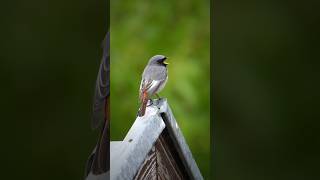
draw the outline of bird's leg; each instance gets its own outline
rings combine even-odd
[[[156,93],[154,95],[158,98],[154,100],[153,104],[156,106],[158,106],[160,101],[163,99]]]

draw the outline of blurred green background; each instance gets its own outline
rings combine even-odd
[[[214,144],[214,179],[230,180],[299,179],[309,180],[319,179],[320,145],[319,76],[319,3],[306,1],[283,1],[273,0],[257,1],[215,0],[212,36],[214,40],[212,47],[213,66],[211,88],[214,100],[212,105]],[[98,133],[90,130],[90,114],[95,81],[102,53],[100,46],[107,29],[108,9],[104,0],[83,1],[37,0],[33,1],[9,1],[2,4],[0,19],[3,23],[0,29],[2,35],[0,59],[1,101],[1,128],[2,179],[65,180],[82,179],[84,172],[84,165],[95,144]],[[207,44],[207,40],[201,40],[206,33],[196,33],[196,31],[207,31],[207,3],[194,1],[168,2],[155,1],[152,5],[139,2],[139,7],[132,4],[130,0],[125,3],[114,2],[113,6],[117,14],[119,31],[112,30],[112,46],[123,47],[112,49],[112,66],[117,66],[120,70],[112,69],[112,73],[121,73],[120,68],[128,68],[133,73],[118,83],[122,86],[132,86],[131,91],[120,94],[121,101],[115,102],[113,94],[119,94],[116,89],[112,89],[112,103],[118,103],[115,113],[127,113],[127,107],[138,110],[138,87],[142,70],[150,56],[161,52],[170,57],[169,82],[161,95],[169,98],[170,104],[176,103],[173,110],[202,171],[206,175],[206,161],[199,160],[201,151],[196,151],[197,146],[207,146],[207,143],[200,143],[192,139],[199,136],[207,136],[201,131],[192,137],[187,131],[199,131],[199,125],[194,123],[190,129],[190,113],[199,113],[199,118],[205,120],[197,106],[207,107],[198,93],[204,94],[206,81],[194,81],[200,76],[207,77],[201,68],[206,63],[205,69],[209,68],[209,62],[200,57],[191,47],[190,41]],[[195,62],[197,71],[187,75],[190,80],[179,83],[192,84],[187,93],[177,93],[181,87],[173,84],[172,78],[185,78],[181,75],[181,69],[174,64],[183,60],[181,54],[186,57],[186,67]],[[111,125],[116,129],[114,121],[119,120],[124,124],[116,131],[111,130],[114,140],[122,139],[133,121],[136,111],[130,111],[129,118],[112,120]],[[150,22],[150,26],[138,25],[137,18]],[[161,18],[156,16],[159,12],[159,3],[166,14]],[[131,44],[131,51],[125,54],[126,46],[122,41]],[[207,45],[201,45],[192,47],[200,51]],[[190,98],[185,95],[193,92],[198,95]],[[194,88],[193,84],[198,84],[197,91],[189,90]],[[142,17],[145,11],[149,12],[150,16]],[[123,21],[130,19],[130,26]],[[157,21],[163,22],[159,29]],[[125,26],[130,30],[119,29]],[[122,61],[131,65],[122,65]],[[147,28],[140,31],[134,29]],[[117,37],[125,40],[117,41]],[[152,44],[156,41],[160,46]],[[205,7],[202,12],[200,7]],[[168,35],[175,32],[174,36]]]
[[[124,0],[120,1],[111,1],[110,28],[111,26],[111,140],[122,140],[125,136],[135,119],[139,107],[138,94],[142,72],[150,57],[156,54],[162,54],[169,57],[169,80],[166,86],[159,96],[167,98],[175,116],[197,163],[205,179],[209,179],[210,169],[209,165],[210,163],[210,10],[209,1],[186,0],[182,1],[160,0],[151,1],[131,0]]]
[[[108,9],[106,0],[98,0],[88,1],[84,0],[76,1],[67,1],[59,0],[41,1],[37,0],[20,2],[4,3],[4,15],[0,18],[9,23],[0,28],[3,36],[2,43],[6,46],[2,46],[0,76],[2,80],[1,93],[4,97],[2,101],[2,107],[1,120],[9,120],[3,123],[2,137],[8,141],[8,145],[3,145],[2,151],[3,159],[2,158],[3,171],[1,179],[65,180],[83,179],[85,164],[89,155],[94,147],[98,136],[97,131],[92,131],[90,127],[90,120],[95,82],[102,54],[101,44],[107,30]]]
[[[213,45],[212,53],[214,62],[212,87],[213,93],[213,110],[215,154],[214,152],[215,178],[221,180],[271,180],[319,179],[320,146],[319,125],[320,121],[319,100],[320,89],[319,78],[319,34],[320,30],[319,1],[280,1],[274,0],[258,1],[246,0],[242,1],[230,0],[214,0],[213,31]]]

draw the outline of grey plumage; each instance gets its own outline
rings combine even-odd
[[[167,73],[167,63],[163,62],[167,59],[165,56],[161,55],[154,55],[149,61],[143,72],[139,92],[139,97],[141,104],[138,115],[141,116],[145,115],[146,104],[149,98],[163,89],[167,81],[168,76]]]
[[[146,69],[145,67],[142,77],[145,79],[160,80],[165,80],[167,77],[167,68],[164,66],[154,65],[153,64],[149,65]]]
[[[101,126],[101,132],[96,146],[91,154],[88,159],[85,172],[85,178],[99,177],[106,174],[110,169],[110,136],[109,121],[110,123],[108,108],[109,110],[110,80],[110,66],[109,62],[110,56],[110,42],[109,33],[107,33],[103,42],[103,54],[100,65],[99,70],[97,77],[94,96],[93,103],[93,108],[91,124],[92,128],[95,129]],[[103,127],[101,125],[103,121]]]
[[[110,55],[109,51],[110,47],[110,42],[109,31],[103,41],[103,54],[97,78],[93,103],[93,111],[91,125],[93,129],[95,129],[99,127],[103,121],[105,117],[104,111],[105,105],[105,100],[108,95],[109,97],[110,91],[110,68],[109,63]]]

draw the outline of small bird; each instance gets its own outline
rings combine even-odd
[[[139,118],[140,117],[144,116],[146,109],[148,101],[153,95],[156,95],[159,99],[159,95],[157,93],[161,91],[164,87],[168,79],[168,75],[167,65],[170,64],[166,62],[167,57],[162,55],[154,55],[149,61],[143,72],[142,76],[141,85],[140,83],[139,97],[141,105],[138,114]]]
[[[89,157],[87,163],[85,173],[86,180],[89,174],[96,176],[107,173],[110,169],[110,111],[110,104],[109,100],[110,92],[110,36],[109,31],[104,38],[103,45],[103,53],[98,74],[97,77],[94,96],[93,103],[93,109],[91,125],[93,129],[101,128],[100,130],[101,132],[97,143],[92,153]]]

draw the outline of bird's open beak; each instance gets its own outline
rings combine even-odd
[[[166,61],[167,59],[167,57],[165,61],[163,61],[163,64],[167,65],[170,64]]]

